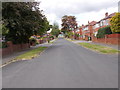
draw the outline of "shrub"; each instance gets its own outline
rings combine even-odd
[[[34,38],[30,38],[30,43],[36,43],[38,41]]]
[[[6,42],[2,42],[2,48],[7,48],[8,47]]]
[[[54,39],[54,36],[50,36],[51,39]]]
[[[112,32],[110,26],[108,26],[106,27],[100,28],[98,31],[97,38],[104,38],[106,34],[112,34]]]
[[[74,35],[73,32],[68,32],[64,35],[69,38],[73,36]]]
[[[76,33],[75,32],[75,37],[79,37],[80,35]]]

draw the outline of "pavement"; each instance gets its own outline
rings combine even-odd
[[[16,57],[20,55],[33,49],[37,48],[41,46],[46,46],[47,47],[51,46],[51,43],[42,43],[44,44],[39,44],[35,46],[31,46],[30,48],[17,52],[15,52],[12,54],[7,55],[3,57],[2,58],[2,65],[10,61],[11,60],[12,60]]]
[[[61,38],[57,40],[49,47],[42,53],[41,53],[39,57],[35,58],[32,60],[20,61],[12,63],[2,68],[2,87],[5,88],[117,88],[118,86],[118,56],[116,55],[111,55],[101,54],[82,47],[69,41]]]

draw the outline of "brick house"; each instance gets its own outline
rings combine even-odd
[[[113,13],[109,15],[108,16],[108,12],[106,12],[105,15],[105,17],[99,21],[98,22],[94,21],[89,22],[89,20],[87,25],[83,25],[83,23],[81,27],[79,27],[79,31],[76,32],[79,33],[80,37],[80,39],[85,40],[91,40],[93,36],[96,36],[98,32],[99,29],[110,25],[110,19],[116,14],[114,13]]]
[[[82,38],[83,40],[87,40],[89,32],[88,29],[88,25],[86,25],[82,27]]]
[[[92,22],[89,23],[88,21],[88,24],[89,36],[88,35],[90,41],[92,39],[93,31],[93,27],[95,23],[96,25],[96,21],[92,21]]]
[[[104,18],[97,22],[93,25],[93,35],[96,36],[99,29],[110,25],[110,19],[116,14],[114,13],[113,13],[109,15],[108,15],[107,11],[105,14],[105,18]]]
[[[79,28],[79,32],[81,36],[80,39],[86,40],[90,40],[92,36],[93,32],[93,25],[97,22],[95,21],[89,22],[89,20],[87,25],[83,25]]]

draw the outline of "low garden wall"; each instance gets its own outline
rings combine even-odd
[[[2,51],[2,56],[3,56],[14,53],[15,52],[17,52],[25,49],[30,48],[30,44],[29,43],[23,44],[14,44],[11,42],[7,42],[7,46],[9,47],[0,49],[1,53]]]
[[[111,35],[106,35],[105,38],[100,38],[92,37],[92,41],[95,42],[108,44],[119,45],[120,45],[120,34],[109,34]]]

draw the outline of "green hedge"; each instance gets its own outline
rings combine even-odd
[[[98,31],[97,38],[104,38],[106,34],[112,34],[112,32],[110,26],[105,26],[107,27],[100,28]]]
[[[0,48],[7,48],[8,46],[6,42],[2,42],[1,44],[0,42]]]

